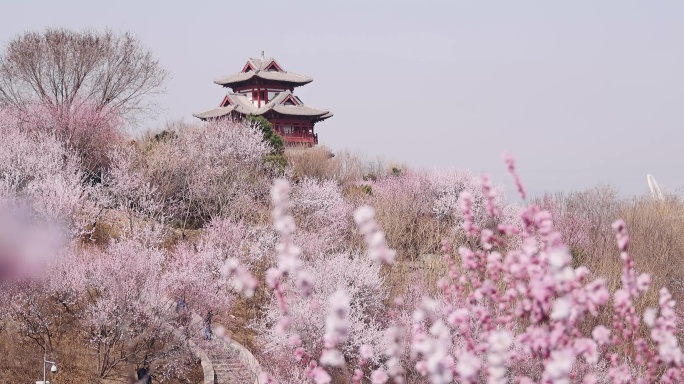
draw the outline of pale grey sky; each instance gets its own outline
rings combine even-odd
[[[505,149],[516,155],[523,180],[531,192],[584,189],[602,182],[616,186],[624,196],[647,191],[646,174],[651,172],[666,191],[675,192],[684,189],[684,131],[684,2],[678,1],[307,1],[130,1],[26,1],[1,4],[0,40],[4,43],[20,32],[55,27],[104,29],[134,32],[152,50],[173,76],[160,102],[166,109],[157,120],[180,119],[192,120],[192,112],[218,105],[226,91],[213,82],[213,78],[239,71],[249,55],[256,58],[263,49],[286,69],[314,77],[314,82],[295,91],[306,103],[332,110],[336,116],[317,125],[320,141],[335,150],[345,148],[427,169],[454,167],[490,172],[495,180],[511,185],[499,156]]]

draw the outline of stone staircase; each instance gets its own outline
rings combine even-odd
[[[203,349],[212,363],[215,376],[213,381],[217,384],[251,384],[256,383],[257,375],[239,359],[239,351],[235,350],[230,342],[225,341],[218,336],[211,340],[201,340],[195,341],[199,348]]]
[[[216,331],[217,325],[214,325],[214,337],[210,340],[204,340],[201,326],[202,320],[199,316],[193,313],[190,329],[190,341],[199,349],[205,353],[212,366],[214,374],[213,381],[214,384],[261,384],[258,380],[258,374],[260,371],[260,366],[252,354],[245,347],[233,340],[228,340],[218,336]],[[205,377],[204,383],[212,382]]]
[[[214,324],[212,328],[214,335],[211,340],[205,340],[203,336],[203,319],[195,313],[190,312],[191,319],[186,332],[179,328],[172,330],[176,337],[183,339],[188,331],[188,344],[192,351],[201,361],[204,378],[201,384],[266,384],[259,381],[258,375],[261,370],[260,365],[252,353],[239,343],[233,340],[225,339],[217,335],[217,329],[221,324]],[[175,302],[168,299],[170,312],[175,307]]]

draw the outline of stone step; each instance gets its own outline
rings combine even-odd
[[[235,358],[235,352],[231,350],[228,344],[221,339],[205,340],[200,338],[196,342],[205,352],[212,363],[215,373],[215,384],[253,384],[256,378],[243,364],[243,363]]]
[[[191,338],[196,345],[203,350],[212,364],[214,371],[214,384],[254,384],[257,378],[255,374],[238,359],[238,351],[229,342],[217,337],[211,340],[205,340],[201,332],[197,332],[191,331]]]
[[[246,368],[241,364],[232,364],[216,362],[218,363],[214,364],[215,370],[219,370],[223,371],[226,370],[235,371],[246,370]]]

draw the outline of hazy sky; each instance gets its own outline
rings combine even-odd
[[[305,103],[332,110],[336,116],[316,126],[320,142],[335,150],[344,148],[428,169],[454,167],[490,172],[494,179],[511,186],[499,156],[506,149],[517,157],[522,178],[531,192],[583,189],[602,182],[614,185],[625,195],[646,192],[646,174],[651,172],[666,191],[676,192],[684,189],[684,107],[684,2],[678,1],[313,1],[128,1],[25,1],[0,4],[0,39],[4,42],[24,31],[53,27],[109,29],[134,32],[151,48],[173,77],[160,103],[165,107],[156,124],[171,119],[193,120],[191,113],[218,105],[226,91],[212,79],[240,71],[248,56],[257,57],[263,49],[287,70],[313,76],[314,82],[295,91]]]

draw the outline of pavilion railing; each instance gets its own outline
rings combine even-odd
[[[297,143],[314,144],[318,144],[318,139],[317,134],[303,133],[294,133],[290,134],[280,134],[284,141],[288,143]]]

